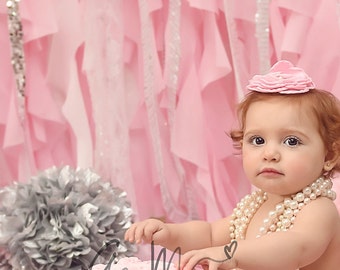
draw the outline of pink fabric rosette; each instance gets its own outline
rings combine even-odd
[[[295,94],[303,93],[307,92],[311,89],[315,89],[315,85],[311,79],[301,68],[295,67],[290,62],[285,60],[282,60],[275,63],[268,73],[264,75],[256,75],[248,82],[247,89],[251,91],[255,91],[265,93]]]

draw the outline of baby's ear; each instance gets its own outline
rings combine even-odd
[[[324,164],[324,170],[328,172],[332,170],[336,165],[339,161],[340,156],[339,149],[336,143],[333,143],[332,151],[327,154],[326,157]]]

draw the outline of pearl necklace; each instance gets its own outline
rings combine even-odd
[[[319,197],[326,197],[332,200],[335,200],[336,194],[332,189],[332,180],[321,177],[314,182],[306,187],[301,191],[293,195],[289,198],[284,199],[284,201],[276,205],[275,209],[268,213],[268,217],[264,219],[262,228],[261,226],[257,237],[276,231],[285,231],[291,228],[299,211],[312,200],[314,200]],[[260,207],[267,199],[267,193],[261,190],[255,190],[250,194],[246,195],[236,206],[231,216],[229,227],[231,240],[244,239],[247,228],[253,216]]]

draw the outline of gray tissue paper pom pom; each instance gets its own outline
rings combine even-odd
[[[137,251],[135,246],[124,240],[124,233],[131,224],[133,219],[133,211],[126,197],[126,192],[102,180],[99,176],[89,169],[73,169],[68,166],[60,168],[52,167],[31,178],[27,183],[15,183],[0,190],[0,269],[56,269],[90,269],[94,263],[107,263],[113,255],[117,258],[132,256]],[[116,245],[107,244],[112,242],[120,243]]]

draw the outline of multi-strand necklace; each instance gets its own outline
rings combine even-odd
[[[301,191],[290,196],[290,198],[286,198],[283,202],[277,204],[274,210],[270,211],[267,218],[264,219],[262,227],[260,227],[257,237],[259,237],[268,233],[278,231],[285,231],[291,228],[297,215],[301,209],[311,201],[319,197],[326,197],[332,200],[335,200],[336,194],[332,189],[332,180],[321,177],[314,182],[306,187]],[[265,191],[257,190],[245,196],[237,205],[232,214],[229,228],[230,232],[230,236],[232,240],[245,239],[246,230],[253,216],[263,203],[267,200],[267,195]]]

